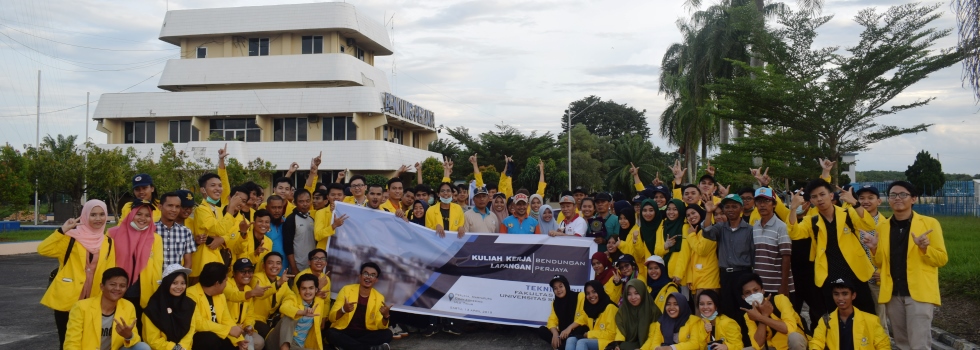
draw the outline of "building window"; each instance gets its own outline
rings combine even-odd
[[[325,117],[327,118],[322,118],[323,132],[322,136],[324,141],[356,140],[357,127],[354,123],[352,117]]]
[[[420,148],[421,140],[420,133],[416,132],[414,134],[413,132],[412,143],[412,147],[416,148]]]
[[[319,54],[323,53],[323,36],[302,36],[302,54]]]
[[[196,51],[197,57],[198,58],[206,58],[207,54],[207,47],[198,47]]]
[[[191,125],[191,120],[175,120],[169,122],[169,140],[174,143],[186,143],[192,141],[198,141],[198,136],[199,132],[197,128]]]
[[[155,143],[155,122],[151,121],[138,121],[134,122],[125,122],[125,143],[130,144],[138,144]]]
[[[283,118],[283,119],[274,119],[274,141],[307,141],[307,133],[308,129],[307,124],[307,118]]]
[[[249,56],[269,56],[269,47],[270,43],[269,38],[249,38]]]
[[[356,51],[356,58],[358,58],[360,60],[364,61],[365,56],[364,55],[364,50],[357,48]]]
[[[399,144],[402,144],[404,141],[403,134],[403,130],[399,129],[386,125],[383,130],[383,140]]]
[[[228,141],[260,142],[260,130],[255,121],[255,118],[230,118],[228,119],[212,119],[210,122],[210,130],[212,135],[218,136],[222,139]]]

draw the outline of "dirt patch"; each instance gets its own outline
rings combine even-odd
[[[942,295],[942,305],[935,310],[934,316],[933,325],[957,336],[965,339],[975,344],[980,344],[980,324],[975,323],[977,315],[980,315],[980,300],[962,295]]]

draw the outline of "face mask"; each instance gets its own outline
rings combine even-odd
[[[796,209],[796,214],[798,215],[802,215],[803,213],[803,207],[801,206]]]
[[[217,205],[220,203],[220,199],[212,199],[211,197],[207,196],[205,196],[205,200],[210,204],[213,205]]]
[[[132,221],[130,224],[130,226],[134,229],[138,230],[139,231],[145,230],[148,227],[139,227],[135,221]]]
[[[753,305],[755,303],[761,304],[762,303],[764,299],[764,295],[760,292],[761,293],[755,293],[745,298],[745,300],[749,305]]]
[[[453,202],[452,198],[444,198],[440,197],[439,199],[441,203],[445,204],[449,204]]]
[[[428,200],[428,203],[430,206],[434,204],[435,203],[434,200],[436,200],[432,197],[431,196]]]
[[[706,320],[711,321],[712,321],[717,317],[718,313],[716,310],[714,313],[709,316],[702,315],[701,317]]]

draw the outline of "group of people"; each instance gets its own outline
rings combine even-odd
[[[768,169],[750,169],[760,186],[733,192],[715,182],[711,165],[696,184],[682,184],[686,170],[677,162],[671,168],[675,180],[667,187],[658,179],[647,189],[632,168],[638,194],[631,202],[616,199],[610,217],[618,217],[618,231],[590,224],[585,235],[605,244],[605,249],[591,256],[596,279],[586,283],[580,292],[573,291],[564,275],[550,281],[555,297],[549,321],[538,333],[556,349],[660,349],[852,349],[861,348],[890,349],[889,329],[899,349],[931,349],[930,331],[934,307],[940,305],[938,271],[948,260],[939,221],[912,211],[919,193],[913,184],[903,181],[891,182],[886,192],[892,215],[886,218],[877,208],[883,202],[878,188],[853,184],[841,188],[831,185],[830,172],[835,162],[820,160],[824,174],[793,194],[787,206],[769,185]],[[591,204],[601,209],[609,205],[609,195],[600,193],[577,202],[578,210],[591,221],[601,216],[591,212]],[[809,323],[800,316],[805,303],[808,309]]]
[[[900,349],[927,348],[933,307],[939,304],[938,270],[947,260],[939,222],[911,211],[918,192],[909,182],[893,182],[887,193],[894,215],[888,219],[877,212],[880,193],[873,187],[838,189],[828,183],[833,162],[823,161],[824,175],[796,193],[787,207],[769,185],[768,171],[751,170],[761,186],[732,193],[714,181],[712,166],[697,184],[682,184],[686,169],[673,165],[674,181],[665,186],[658,178],[648,189],[632,168],[638,194],[630,200],[620,193],[592,193],[580,188],[560,194],[557,211],[547,204],[543,164],[539,164],[539,181],[536,193],[512,187],[513,161],[508,156],[498,184],[484,183],[476,155],[470,156],[475,180],[458,186],[451,180],[453,161],[445,159],[442,182],[434,189],[422,183],[421,164],[415,163],[417,183],[412,187],[400,175],[410,167],[405,166],[385,184],[369,184],[366,178],[341,172],[333,183],[317,183],[320,156],[313,158],[304,188],[294,189],[290,175],[300,167],[294,162],[286,176],[273,181],[273,195],[265,196],[263,187],[251,182],[231,187],[225,168],[226,149],[220,149],[217,172],[203,175],[197,181],[203,200],[195,202],[193,192],[181,189],[159,195],[149,174],[133,176],[133,201],[122,207],[118,225],[106,231],[108,210],[102,201],[87,201],[79,218],[70,220],[39,245],[38,253],[60,261],[41,303],[53,309],[62,348],[145,349],[385,349],[417,327],[422,335],[463,333],[455,319],[398,314],[374,287],[383,271],[376,263],[362,263],[358,283],[342,287],[332,301],[326,242],[349,217],[335,213],[336,203],[342,202],[387,212],[407,222],[431,228],[439,237],[451,233],[539,234],[593,240],[601,250],[591,258],[596,277],[577,293],[564,276],[555,276],[553,313],[540,335],[555,349],[630,349],[827,348],[889,347],[884,314]],[[804,303],[809,306],[809,324],[799,316]],[[94,305],[101,306],[101,323]]]

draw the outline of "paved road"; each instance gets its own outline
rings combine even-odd
[[[47,277],[49,272],[58,265],[53,259],[42,257],[36,254],[0,256],[0,315],[0,350],[39,349],[57,349],[58,339],[54,324],[52,311],[39,303],[47,285]],[[492,349],[548,349],[544,342],[534,337],[529,328],[523,327],[503,327],[497,330],[478,330],[459,336],[441,333],[427,339],[415,333],[390,345],[395,349],[457,350],[461,348]]]

